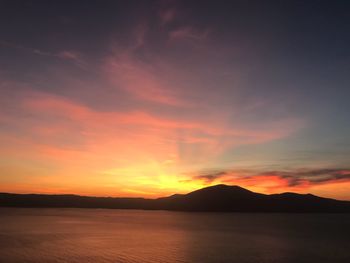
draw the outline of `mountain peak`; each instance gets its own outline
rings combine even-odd
[[[231,190],[250,192],[250,191],[244,188],[237,185],[232,185],[220,184],[216,184],[218,185],[209,186],[198,190],[196,191],[207,190]]]
[[[191,192],[186,195],[189,196],[200,196],[198,195],[205,196],[210,196],[212,197],[225,195],[236,195],[238,196],[250,194],[254,194],[254,193],[246,189],[236,185],[230,186],[231,185],[219,184],[217,185],[210,186]]]

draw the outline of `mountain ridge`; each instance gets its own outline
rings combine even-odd
[[[22,194],[0,193],[0,207],[50,207],[93,208],[132,209],[157,210],[190,211],[197,212],[297,212],[311,212],[350,213],[350,201],[344,201],[316,196],[311,194],[301,194],[290,192],[275,194],[269,194],[256,193],[236,185],[228,185],[220,184],[203,188],[184,194],[175,194],[170,196],[154,199],[150,199],[135,197],[97,197],[74,195],[70,194],[62,195],[28,194]]]

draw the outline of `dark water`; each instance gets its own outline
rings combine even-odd
[[[289,262],[321,262],[330,263],[341,262],[350,263],[350,215],[313,214],[238,214],[184,213],[178,212],[122,210],[84,209],[10,209],[0,208],[0,262],[138,262],[198,262],[202,263],[213,262],[236,262],[240,263]]]

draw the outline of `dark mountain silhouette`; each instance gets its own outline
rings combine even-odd
[[[7,207],[64,207],[87,208],[104,208],[127,209],[165,210],[184,211],[233,212],[326,212],[337,213],[350,212],[350,201],[342,201],[315,196],[310,194],[285,193],[268,195],[252,192],[238,186],[230,186],[221,184],[214,186],[208,187],[185,194],[177,194],[167,197],[155,199],[133,198],[90,197],[74,195],[52,195],[30,194],[20,194],[0,193],[0,206]]]

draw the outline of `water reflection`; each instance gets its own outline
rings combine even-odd
[[[0,209],[0,262],[156,262],[238,262],[242,263],[269,262],[350,262],[350,248],[349,241],[350,215],[311,215],[271,214],[228,214],[188,213],[155,211],[84,209]]]

